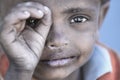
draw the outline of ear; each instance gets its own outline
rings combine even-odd
[[[101,5],[99,16],[99,23],[98,21],[99,24],[98,25],[100,28],[104,20],[109,8],[110,2],[109,1],[105,3],[106,4]]]

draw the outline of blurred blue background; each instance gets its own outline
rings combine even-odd
[[[100,33],[100,38],[101,42],[105,43],[107,45],[112,48],[120,54],[120,0],[111,0],[111,5],[108,13],[102,27]]]

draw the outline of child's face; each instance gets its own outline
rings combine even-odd
[[[41,60],[46,60],[45,61],[46,64],[45,64],[41,61],[40,62],[37,67],[35,72],[35,76],[38,77],[42,77],[50,79],[51,78],[64,78],[66,77],[83,65],[88,61],[92,54],[92,53],[97,36],[97,34],[99,18],[100,0],[36,0],[39,2],[47,6],[51,9],[52,12],[53,24],[49,33],[46,43],[45,48],[42,55]]]
[[[35,76],[37,77],[48,78],[48,79],[55,78],[64,78],[66,77],[83,65],[88,61],[92,54],[93,48],[94,50],[94,45],[97,38],[97,35],[99,18],[100,0],[35,0],[41,3],[50,8],[52,12],[53,24],[49,33],[44,50],[42,55],[41,60],[38,65],[35,72]]]

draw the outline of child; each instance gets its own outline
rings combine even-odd
[[[3,48],[9,60],[9,67],[5,76],[5,80],[61,80],[120,80],[119,75],[120,73],[119,68],[120,66],[118,58],[115,53],[110,49],[106,47],[98,42],[98,32],[105,16],[109,6],[109,0],[31,0],[33,2],[29,2],[30,0],[8,0],[11,2],[2,9],[6,10],[1,14],[1,22],[0,41]],[[0,2],[5,5],[7,0]],[[14,5],[18,5],[14,7]]]

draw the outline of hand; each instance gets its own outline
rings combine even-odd
[[[36,67],[38,62],[39,62],[42,51],[44,47],[45,42],[52,23],[51,16],[51,12],[49,8],[42,5],[43,4],[32,2],[28,2],[19,4],[14,8],[11,11],[4,19],[2,22],[2,25],[0,25],[1,29],[0,34],[0,40],[1,44],[5,51],[10,61],[10,65],[14,66],[17,69],[23,70],[34,71],[35,67]]]

